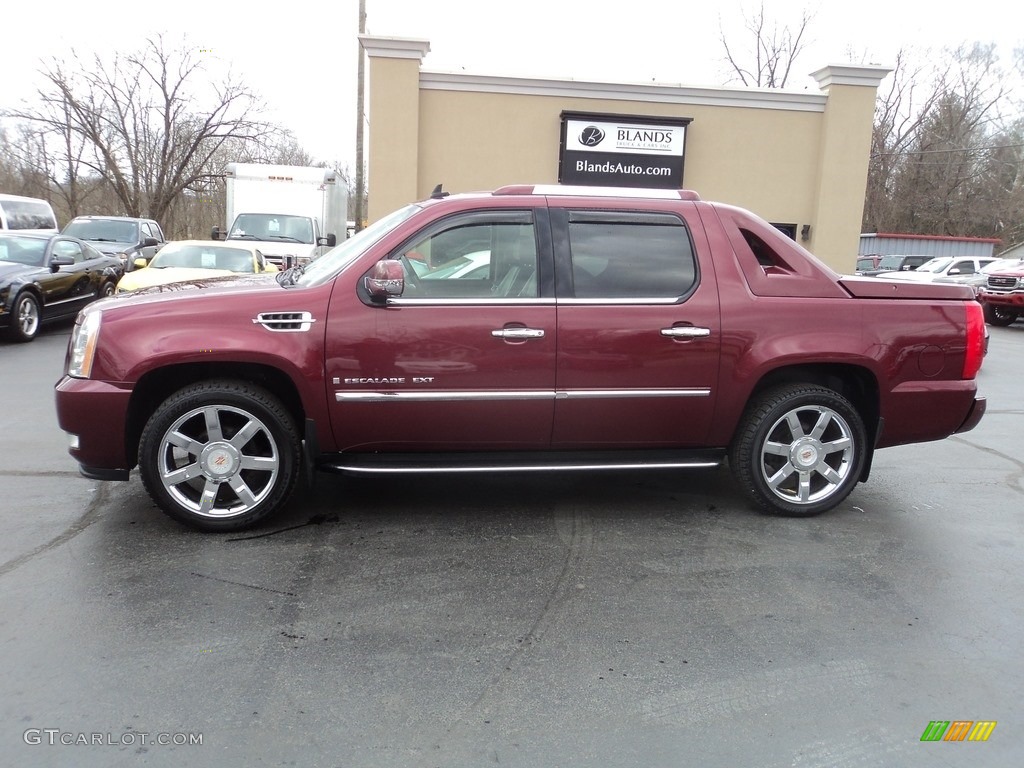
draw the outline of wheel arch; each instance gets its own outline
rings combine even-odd
[[[162,402],[175,392],[191,384],[214,379],[225,379],[238,380],[258,385],[276,395],[294,418],[298,429],[302,430],[306,412],[300,394],[291,378],[282,370],[269,365],[224,361],[205,363],[188,363],[158,368],[148,372],[141,377],[134,387],[128,409],[125,430],[125,452],[131,467],[138,463],[139,442],[146,423]]]
[[[864,366],[845,363],[817,363],[785,366],[766,372],[757,382],[749,394],[747,404],[754,402],[765,391],[787,384],[812,384],[828,388],[840,394],[851,403],[861,417],[868,439],[868,450],[860,481],[866,480],[870,469],[874,446],[880,431],[880,392],[877,378],[871,370]],[[739,419],[733,430],[733,440],[743,419]]]

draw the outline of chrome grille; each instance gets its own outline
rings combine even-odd
[[[315,321],[308,311],[296,311],[294,312],[272,312],[259,314],[253,321],[274,332],[304,332],[309,330]]]
[[[1018,281],[1016,277],[1008,276],[1000,276],[990,276],[988,279],[988,287],[992,289],[1001,290],[1012,290],[1016,288]]]

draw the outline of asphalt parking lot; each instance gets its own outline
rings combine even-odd
[[[56,425],[51,389],[61,372],[69,325],[53,326],[28,346],[0,342],[0,386],[5,398],[2,467],[4,530],[0,547],[0,762],[20,766],[530,766],[730,766],[844,768],[875,766],[1018,766],[1024,763],[1024,663],[1021,659],[1024,519],[1024,414],[1018,389],[1024,377],[1024,322],[992,330],[990,350],[978,380],[989,410],[977,430],[944,441],[879,451],[871,480],[832,513],[805,521],[761,516],[742,501],[726,469],[687,473],[359,479],[325,475],[270,524],[242,535],[202,535],[182,528],[156,510],[136,477],[124,484],[81,479]],[[921,741],[931,721],[995,721],[987,741]]]

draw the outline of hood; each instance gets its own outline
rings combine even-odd
[[[80,238],[92,246],[97,250],[107,255],[117,255],[132,250],[138,246],[138,242],[126,242],[103,240],[99,240]]]
[[[30,271],[41,269],[41,267],[34,267],[16,262],[0,261],[0,280],[5,280],[17,274]]]
[[[126,274],[118,284],[117,299],[144,299],[148,301],[168,301],[182,299],[188,297],[202,297],[219,294],[238,293],[247,290],[260,291],[281,288],[274,276],[278,273],[244,274],[214,270],[173,268],[152,270],[154,272],[165,272],[192,273],[191,277],[181,275],[176,279],[160,282],[154,282],[125,291],[122,287],[128,277],[133,278],[151,270],[147,268]]]
[[[876,276],[888,280],[902,280],[918,282],[932,282],[941,275],[930,272],[922,272],[914,270],[904,271],[893,271],[889,271],[880,273]]]
[[[250,239],[233,238],[238,242],[243,242],[247,245],[255,246],[267,257],[278,258],[289,255],[298,256],[309,256],[318,247],[314,244],[283,241],[254,241]],[[232,238],[228,238],[227,242],[231,242]]]
[[[148,267],[125,274],[118,283],[117,288],[119,292],[129,292],[157,286],[171,286],[169,290],[179,290],[190,287],[209,279],[228,276],[232,276],[238,274],[227,270],[173,267],[161,268],[154,268]]]

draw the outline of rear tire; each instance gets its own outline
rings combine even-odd
[[[141,478],[150,496],[165,513],[183,524],[202,531],[235,531],[245,529],[274,513],[287,501],[295,487],[300,461],[300,440],[294,418],[274,395],[260,387],[240,381],[217,380],[193,384],[172,395],[158,407],[145,426],[140,440],[139,463]]]
[[[850,493],[860,477],[868,449],[866,431],[861,418],[850,402],[833,390],[809,384],[779,386],[762,394],[748,406],[730,449],[730,466],[741,488],[760,507],[771,514],[800,517],[817,515],[835,507]]]

